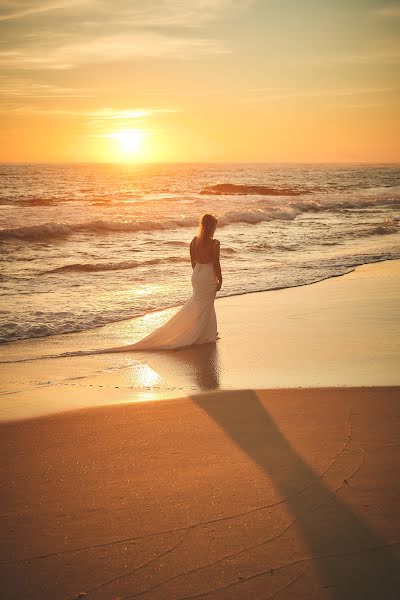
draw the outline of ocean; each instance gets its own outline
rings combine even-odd
[[[200,217],[206,212],[216,214],[220,220],[216,235],[221,243],[221,262],[224,280],[219,296],[223,296],[304,285],[344,274],[365,263],[400,258],[400,169],[398,165],[252,164],[0,164],[0,237],[1,259],[0,290],[0,339],[1,343],[86,330],[183,303],[191,293],[189,244],[196,231]]]

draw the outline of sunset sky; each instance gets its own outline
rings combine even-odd
[[[364,0],[0,0],[0,161],[307,161],[400,162],[399,90],[400,36],[400,2]]]

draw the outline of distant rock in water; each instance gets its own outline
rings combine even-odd
[[[206,195],[261,195],[284,196],[296,196],[307,192],[306,191],[292,188],[275,188],[267,186],[259,185],[236,184],[226,183],[222,183],[204,188],[200,193]]]

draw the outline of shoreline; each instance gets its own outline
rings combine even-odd
[[[118,324],[125,322],[127,323],[133,320],[142,318],[149,314],[158,313],[180,308],[184,302],[179,304],[168,305],[162,308],[156,308],[130,317],[126,317],[112,321],[86,329],[80,329],[53,334],[49,336],[41,336],[25,338],[20,338],[13,340],[8,340],[4,342],[0,342],[0,353],[3,348],[7,348],[12,344],[17,344],[20,342],[27,342],[30,340],[45,340],[62,336],[68,336],[76,334],[84,334],[91,331]],[[384,258],[368,262],[360,263],[348,268],[345,272],[327,276],[309,282],[285,286],[279,286],[270,288],[237,292],[231,294],[221,295],[216,297],[216,301],[225,298],[229,298],[245,296],[251,294],[257,294],[285,290],[301,288],[314,285],[328,280],[343,277],[352,273],[363,266],[395,261],[400,261],[400,258]],[[0,359],[0,364],[3,362]]]
[[[400,261],[391,260],[362,266],[343,277],[332,278],[310,285],[267,292],[220,298],[216,302],[218,325],[221,338],[214,344],[164,352],[134,352],[85,355],[80,357],[57,357],[62,353],[85,348],[89,350],[132,343],[162,323],[172,312],[167,310],[82,333],[66,334],[46,341],[42,338],[16,344],[2,355],[11,362],[0,364],[0,376],[3,382],[3,391],[0,397],[0,421],[10,421],[88,406],[177,398],[195,393],[223,390],[292,388],[371,387],[400,385],[398,365],[400,354]],[[46,360],[43,355],[56,356]]]

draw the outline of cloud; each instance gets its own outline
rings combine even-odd
[[[400,40],[396,40],[388,38],[375,42],[375,48],[372,47],[372,43],[368,41],[368,48],[354,51],[333,53],[329,52],[324,53],[322,52],[298,54],[285,54],[280,57],[274,57],[274,61],[279,60],[280,64],[287,66],[294,70],[306,67],[320,67],[326,70],[333,67],[348,66],[351,68],[364,65],[374,67],[381,65],[397,65],[400,61]]]
[[[107,108],[87,110],[66,108],[47,108],[32,106],[11,106],[6,104],[0,107],[0,114],[5,114],[10,117],[22,118],[31,117],[42,117],[60,119],[70,119],[75,122],[78,122],[78,126],[90,131],[88,135],[96,137],[102,137],[107,136],[116,128],[123,130],[132,130],[138,125],[146,124],[146,131],[156,131],[148,129],[147,124],[148,119],[159,115],[180,112],[179,108],[161,107],[135,108],[119,109]]]
[[[8,135],[22,130],[14,125],[22,118],[43,117],[58,120],[64,123],[69,122],[69,128],[82,133],[88,138],[116,138],[132,134],[151,136],[156,135],[164,131],[162,123],[156,117],[161,115],[180,112],[179,108],[161,107],[133,108],[119,109],[107,108],[87,110],[64,108],[46,108],[31,106],[14,106],[0,105],[0,117],[5,116],[6,130],[3,125],[0,134],[4,135],[7,129]]]
[[[192,59],[205,54],[225,54],[230,52],[216,41],[204,38],[194,38],[172,37],[161,34],[145,32],[133,35],[113,35],[61,45],[50,50],[47,46],[12,50],[0,51],[0,66],[16,68],[27,70],[44,69],[68,69],[89,63],[123,61],[138,58],[167,58]]]
[[[374,10],[373,13],[383,17],[387,17],[391,18],[392,17],[397,18],[395,17],[400,17],[400,7],[397,3],[397,5],[393,4],[394,5],[388,5],[384,7]]]
[[[399,92],[400,88],[390,87],[375,88],[325,88],[304,90],[292,88],[261,88],[248,90],[248,95],[241,100],[251,102],[271,101],[298,98],[346,97],[365,96],[395,92]]]
[[[119,120],[138,119],[159,113],[175,113],[179,110],[175,108],[151,108],[119,109],[105,108],[100,110],[86,111],[84,114],[98,120],[106,121],[113,120]]]
[[[327,57],[325,61],[322,62],[341,64],[396,64],[400,62],[400,52],[397,48],[392,51],[381,51],[360,53],[331,57]]]
[[[14,78],[0,75],[0,84],[3,98],[11,99],[28,98],[85,98],[94,97],[96,89],[88,90],[84,88],[73,88],[65,87],[49,83],[40,83],[28,78]]]
[[[361,110],[366,109],[364,110],[371,109],[381,109],[385,107],[385,105],[381,103],[355,103],[351,104],[330,104],[329,107],[334,109],[341,108],[339,109]]]
[[[184,27],[195,28],[212,21],[224,18],[231,13],[247,10],[256,0],[153,0],[149,2],[145,0],[137,0],[133,2],[126,0],[117,0],[118,10],[114,12],[114,16],[119,23],[133,22],[136,27]]]
[[[376,40],[373,45],[369,44],[369,49],[362,49],[358,52],[335,54],[329,54],[318,56],[313,56],[300,61],[304,64],[319,65],[343,65],[347,64],[352,65],[358,65],[397,64],[400,60],[400,40],[388,38],[386,39]]]
[[[54,109],[41,108],[36,106],[24,106],[14,107],[14,112],[22,114],[24,113],[45,115],[62,116],[77,118],[85,117],[99,121],[122,120],[131,120],[139,119],[156,114],[169,113],[176,113],[181,109],[175,108],[154,107],[144,108],[138,108],[118,109],[108,108],[87,110],[66,108]]]
[[[0,51],[0,66],[17,68],[26,70],[35,69],[68,69],[90,63],[122,61],[138,58],[167,58],[192,59],[205,54],[225,54],[230,52],[214,40],[204,38],[182,37],[172,37],[162,34],[147,32],[121,35],[118,34],[94,38],[89,40],[82,40],[72,43],[62,44],[49,50],[47,43],[44,47],[37,46],[33,48],[22,48],[14,50]]]
[[[0,10],[0,24],[2,31],[0,50],[0,68],[28,70],[55,69],[71,69],[82,65],[103,62],[123,61],[140,58],[189,60],[206,55],[231,53],[229,47],[217,37],[210,36],[203,26],[211,21],[225,18],[233,11],[245,10],[254,0],[151,0],[115,0],[111,3],[98,0],[21,0],[8,0]],[[32,22],[32,17],[39,14],[40,18]],[[55,12],[63,8],[62,17]],[[22,21],[16,25],[15,20]]]
[[[133,25],[137,27],[170,27],[174,26],[196,27],[203,23],[223,17],[229,11],[246,10],[255,0],[151,0],[115,0],[111,3],[98,0],[49,0],[45,1],[33,0],[9,0],[4,2],[0,8],[0,21],[21,19],[39,14],[50,13],[62,9],[74,9],[72,16],[81,15],[85,18],[88,25],[113,24]]]
[[[54,0],[40,3],[39,1],[32,2],[13,0],[14,1],[3,2],[3,4],[0,8],[0,21],[5,21],[19,19],[26,17],[66,8],[70,8],[79,4],[82,4],[83,0]]]
[[[108,108],[86,112],[85,115],[88,119],[86,124],[90,127],[96,130],[96,135],[102,136],[107,135],[111,127],[116,127],[124,129],[131,129],[133,125],[140,123],[151,117],[161,114],[180,112],[175,108],[156,108],[142,108],[118,110]]]

